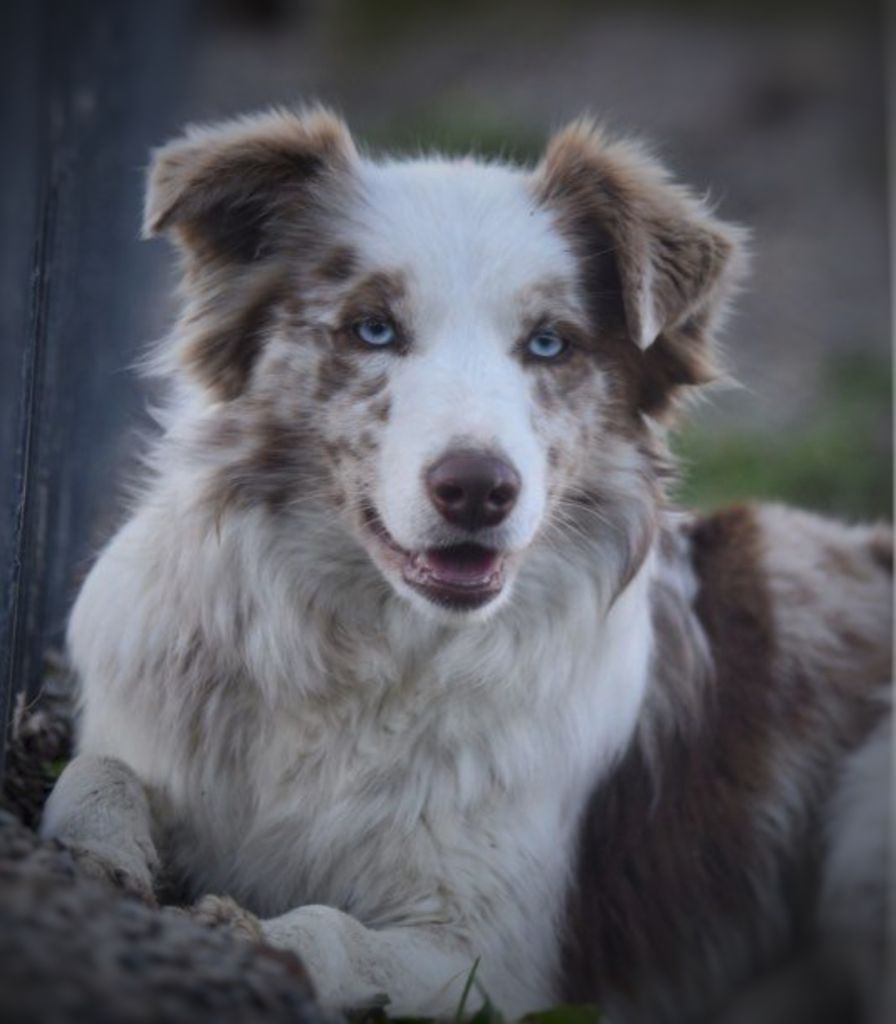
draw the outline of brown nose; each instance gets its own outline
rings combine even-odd
[[[449,523],[471,530],[497,525],[506,518],[516,503],[521,484],[517,471],[505,461],[491,454],[469,450],[456,450],[447,453],[428,469],[426,476],[426,485],[432,504]]]

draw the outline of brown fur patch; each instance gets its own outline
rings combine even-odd
[[[262,505],[275,514],[281,512],[300,495],[312,470],[317,475],[317,453],[321,447],[321,440],[308,425],[297,421],[286,424],[263,414],[252,427],[249,450],[244,454],[236,454],[233,460],[219,470],[212,479],[206,497],[219,524],[223,515],[232,510]]]
[[[317,402],[327,402],[335,395],[345,390],[357,376],[359,371],[357,365],[343,354],[333,349],[322,358],[317,370],[317,386],[314,397]]]
[[[609,989],[637,1002],[639,981],[657,974],[673,977],[684,961],[683,921],[692,935],[710,926],[716,914],[751,911],[753,902],[748,869],[751,846],[749,820],[741,805],[743,785],[752,791],[751,773],[763,773],[759,750],[729,749],[728,744],[759,710],[750,706],[766,700],[771,639],[768,605],[756,569],[756,534],[748,514],[739,512],[702,524],[694,534],[702,583],[700,599],[721,676],[726,676],[725,696],[735,705],[727,707],[721,690],[710,719],[686,734],[665,735],[655,757],[661,778],[657,787],[649,759],[640,745],[633,747],[613,776],[595,793],[586,816],[580,860],[580,894],[573,918],[577,940],[570,959],[569,993],[579,1001]],[[660,620],[657,666],[683,665],[679,634],[665,631]],[[730,677],[742,653],[748,658],[746,668],[759,668],[759,675],[743,690]],[[656,683],[680,687],[689,685],[674,672],[661,674]],[[739,723],[738,704],[744,699],[747,722]],[[731,768],[724,764],[733,751]]]
[[[701,330],[695,319],[679,327],[666,330],[643,355],[638,384],[638,404],[640,409],[651,416],[660,417],[669,410],[678,389],[683,386],[691,386],[708,383],[718,375],[710,354],[700,340]]]
[[[316,109],[300,115],[282,111],[232,121],[209,128],[191,128],[182,138],[156,151],[149,180],[144,225],[146,237],[174,228],[183,247],[200,260],[249,261],[259,258],[267,247],[267,229],[277,215],[295,211],[309,204],[308,181],[325,173],[347,174],[357,155],[345,124],[324,109]]]
[[[327,283],[343,283],[349,280],[357,272],[359,261],[357,253],[351,248],[347,246],[341,246],[330,251],[316,267],[315,274],[319,279]]]
[[[389,418],[391,410],[391,399],[386,396],[370,404],[369,409],[371,415],[375,420],[385,423]]]
[[[353,325],[364,318],[380,316],[392,320],[399,331],[399,343],[392,347],[394,351],[404,351],[409,340],[400,313],[400,307],[406,294],[406,283],[403,275],[398,272],[379,271],[368,275],[354,286],[342,302],[340,313],[340,321],[343,327],[340,333],[344,341],[357,347],[364,345],[354,337]]]
[[[654,658],[654,678],[639,736],[617,768],[595,791],[584,818],[579,858],[579,887],[570,904],[571,939],[567,957],[566,996],[575,1001],[617,999],[650,1017],[661,1012],[650,1000],[662,989],[686,1017],[689,998],[706,1010],[713,998],[711,965],[734,932],[753,949],[754,964],[768,954],[760,936],[779,910],[788,918],[797,917],[815,880],[812,802],[821,798],[836,763],[840,725],[832,725],[825,691],[783,673],[770,592],[763,567],[764,538],[752,508],[736,508],[696,522],[690,536],[699,589],[693,612],[686,604],[656,605],[657,647]],[[764,801],[782,799],[782,786],[799,788],[803,802],[790,821],[791,835],[768,832],[758,815]],[[704,631],[712,658],[712,676],[704,683],[694,675],[693,644],[682,646],[686,620]],[[789,749],[788,778],[780,779],[776,750]],[[840,714],[841,724],[855,716]]]
[[[181,358],[187,370],[194,374],[219,400],[230,400],[238,396],[244,389],[263,343],[265,333],[272,322],[274,310],[283,290],[283,279],[279,273],[261,275],[256,281],[244,282],[236,297],[238,304],[232,307],[233,297],[222,299],[212,298],[192,331],[187,334],[181,349]]]
[[[379,445],[379,440],[372,432],[364,430],[361,434],[359,441],[360,448],[366,451],[371,451],[376,449]]]

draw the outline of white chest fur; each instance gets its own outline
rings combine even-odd
[[[136,517],[100,559],[78,602],[72,623],[71,644],[86,691],[82,750],[124,759],[152,789],[169,835],[171,861],[198,891],[228,892],[264,916],[310,902],[336,905],[372,927],[436,923],[462,933],[485,955],[514,960],[522,971],[552,971],[578,813],[595,777],[629,739],[644,692],[651,642],[648,591],[652,558],[605,615],[596,589],[581,570],[534,558],[512,606],[488,623],[452,629],[425,620],[395,599],[366,608],[364,587],[353,589],[354,603],[319,594],[315,611],[286,584],[285,552],[262,542],[245,522],[233,535],[196,537],[195,559],[183,560],[186,529],[162,544],[157,510]]]

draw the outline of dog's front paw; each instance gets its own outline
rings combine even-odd
[[[342,1009],[376,1008],[388,1002],[388,978],[377,956],[374,937],[360,922],[342,912],[328,906],[310,905],[293,910],[278,918],[266,920],[261,924],[263,939],[268,945],[297,954],[307,970],[319,1002],[326,1007]]]
[[[114,847],[98,843],[66,843],[67,849],[80,873],[133,896],[150,906],[157,906],[153,885],[153,875],[157,861],[151,861],[139,851],[128,850],[125,854],[120,847]]]
[[[229,897],[208,895],[188,910],[190,916],[209,927],[216,928],[225,928],[250,941],[259,942],[263,940],[262,924],[260,920]]]
[[[42,838],[60,841],[68,848],[76,865],[87,875],[134,895],[148,903],[155,904],[153,881],[159,870],[159,859],[152,837],[152,817],[145,789],[135,773],[125,764],[113,758],[81,754],[66,766],[45,805],[40,832]]]

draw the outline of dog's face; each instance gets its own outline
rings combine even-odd
[[[575,262],[546,209],[537,207],[522,172],[470,163],[427,162],[362,167],[357,205],[351,208],[338,248],[344,259],[345,281],[306,291],[306,317],[328,340],[315,365],[301,371],[329,381],[311,396],[322,434],[333,453],[332,468],[361,541],[389,581],[413,600],[457,610],[492,607],[507,593],[521,558],[541,528],[561,477],[599,416],[605,384],[587,349],[587,318],[578,294]]]
[[[147,216],[149,231],[174,227],[187,256],[188,305],[181,332],[181,357],[209,396],[203,416],[227,427],[240,459],[227,467],[229,490],[252,476],[248,492],[283,515],[313,514],[348,530],[393,587],[421,608],[450,615],[489,614],[506,599],[533,546],[597,537],[621,554],[611,571],[624,580],[646,549],[657,494],[649,416],[660,414],[676,385],[699,382],[708,372],[707,344],[733,240],[693,201],[670,186],[637,152],[607,145],[590,127],[577,124],[556,138],[535,171],[468,160],[369,161],[360,159],[342,123],[319,111],[300,118],[277,114],[196,132],[160,152],[152,177]],[[246,433],[261,439],[245,457]]]

